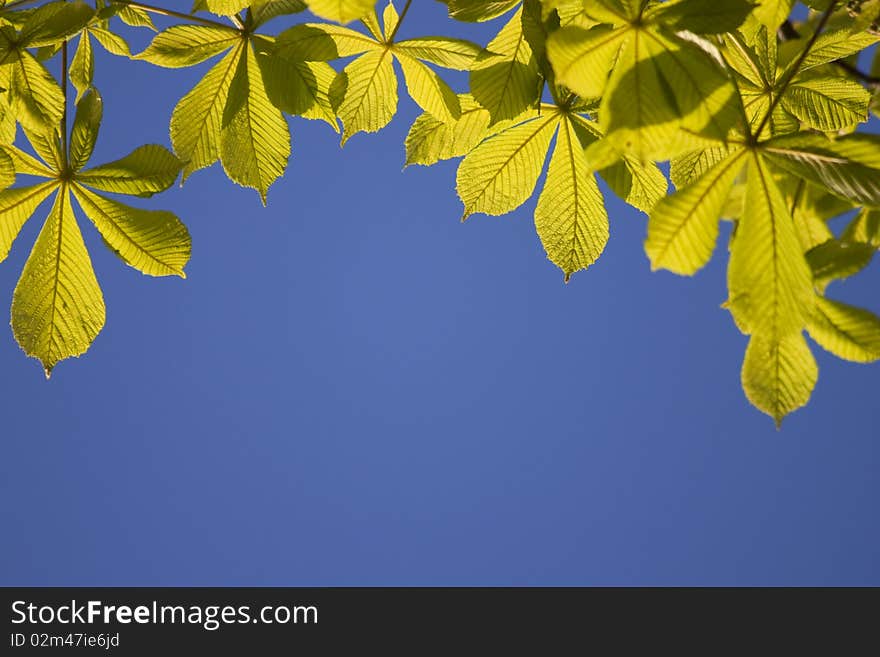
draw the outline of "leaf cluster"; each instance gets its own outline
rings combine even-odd
[[[191,248],[184,225],[170,213],[136,208],[99,193],[152,195],[218,161],[230,181],[257,191],[263,203],[291,157],[290,116],[321,121],[340,134],[342,145],[357,134],[380,132],[397,114],[401,86],[422,112],[405,138],[406,165],[428,165],[460,157],[455,187],[468,216],[511,214],[537,193],[533,224],[548,257],[568,280],[600,259],[612,230],[605,199],[610,192],[647,215],[645,250],[652,267],[687,276],[696,274],[716,253],[722,222],[729,223],[727,307],[737,327],[750,337],[740,377],[749,401],[778,421],[808,401],[819,372],[807,338],[843,359],[866,363],[880,359],[880,319],[869,311],[830,298],[831,284],[865,270],[880,245],[880,140],[869,119],[880,112],[879,0],[808,0],[806,8],[784,0],[441,0],[454,21],[495,23],[494,35],[485,45],[446,35],[409,35],[404,25],[413,0],[306,0],[195,0],[190,13],[126,0],[17,0],[0,8],[0,212],[0,250],[4,258],[23,223],[54,193],[54,200],[13,297],[12,324],[18,343],[49,370],[61,359],[84,353],[104,323],[104,305],[76,222],[73,200],[123,261],[149,275],[182,275]],[[87,167],[104,107],[96,87],[95,45],[115,55],[169,69],[204,66],[204,75],[177,103],[170,120],[171,151],[147,145],[115,163]],[[148,47],[135,55],[123,36],[132,28],[155,31]],[[19,183],[16,176],[42,176],[47,182]],[[47,66],[60,59],[63,75],[56,77]]]

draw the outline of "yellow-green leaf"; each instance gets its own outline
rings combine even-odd
[[[170,129],[171,141],[175,152],[183,163],[183,182],[193,173],[216,162],[220,156],[220,141],[223,111],[228,97],[230,85],[245,47],[239,47],[230,52],[213,67],[208,72],[178,103],[172,114]]]
[[[243,186],[258,190],[264,205],[270,185],[284,173],[291,151],[290,134],[287,122],[279,110],[269,101],[255,54],[250,47],[240,59],[228,92],[228,99],[223,114],[220,147],[221,162],[230,179]]]
[[[772,343],[777,343],[784,337],[802,330],[815,298],[810,270],[795,233],[793,220],[784,198],[767,166],[758,155],[752,154],[749,166],[743,215],[738,224],[732,245],[728,273],[729,300],[728,306],[741,330],[746,333],[759,334]]]
[[[497,216],[505,214],[517,208],[531,196],[541,172],[553,133],[559,121],[558,114],[547,110],[542,116],[529,120],[503,131],[482,142],[464,158],[457,172],[457,191],[464,205],[464,219],[476,212]]]
[[[109,192],[141,196],[148,196],[163,191],[171,186],[179,175],[181,164],[177,157],[163,147],[155,144],[149,144],[137,148],[132,153],[118,160],[91,168],[78,174],[77,179],[84,184]]]
[[[58,185],[54,182],[46,182],[35,186],[19,187],[0,191],[0,262],[4,261],[8,255],[12,245],[26,221],[31,217],[38,207],[51,193]]]
[[[734,181],[745,164],[745,149],[736,149],[695,181],[659,201],[650,214],[645,248],[654,269],[663,268],[682,275],[693,275],[709,261],[714,250],[718,234],[718,222],[724,205]]]
[[[372,10],[377,0],[306,0],[306,3],[311,11],[317,16],[340,23],[348,23],[364,16]]]
[[[416,103],[426,112],[442,120],[457,120],[461,114],[461,108],[456,94],[438,74],[418,60],[401,53],[395,53],[402,69],[409,94]]]
[[[76,184],[73,188],[73,194],[86,216],[95,224],[107,243],[129,265],[145,274],[156,276],[176,275],[185,278],[184,267],[189,260],[191,252],[191,238],[186,228],[175,215],[169,212],[148,210],[132,207],[96,194]]]
[[[231,48],[241,37],[236,29],[203,25],[175,25],[156,35],[146,50],[135,57],[163,67],[176,68],[193,66]]]
[[[880,318],[869,311],[836,301],[820,297],[817,301],[814,312],[808,317],[808,330],[810,335],[819,345],[840,358],[854,362],[867,363],[880,359]]]
[[[796,332],[774,339],[758,335],[751,336],[746,352],[741,374],[742,384],[748,398],[758,409],[773,417],[778,427],[785,416],[807,403],[818,378],[818,367],[802,333]]]
[[[546,181],[536,207],[535,216],[536,229],[549,258],[563,271],[567,282],[572,273],[587,268],[598,259],[605,247],[609,234],[608,219],[600,192],[586,160],[583,146],[572,121],[566,117],[560,121],[554,150],[551,157]]]
[[[14,293],[12,305],[12,327],[16,339],[26,354],[40,360],[48,376],[56,364],[63,359],[84,354],[104,325],[106,313],[102,292],[95,277],[91,262],[74,215],[67,190],[61,189],[28,259]]]
[[[388,124],[394,116],[398,102],[397,81],[392,62],[392,57],[389,51],[371,51],[349,63],[331,85],[330,95],[344,129],[342,140],[342,145],[357,132],[377,132]]]
[[[493,122],[516,117],[539,100],[541,81],[532,56],[532,50],[525,38],[522,27],[522,9],[519,9],[473,63],[470,78],[471,93],[478,102],[489,111]]]

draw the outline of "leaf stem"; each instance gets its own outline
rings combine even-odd
[[[392,43],[409,10],[413,0],[407,0],[407,1],[393,30],[390,36],[386,38],[386,43]]]
[[[799,69],[805,60],[832,14],[838,4],[838,0],[833,0],[822,15],[816,27],[799,56],[787,71],[782,81],[778,86],[776,95],[772,98],[769,109],[754,134],[756,139],[760,138],[763,131],[767,124],[770,120],[773,112],[783,96],[785,91],[795,76],[800,72]]]
[[[64,39],[61,51],[62,57],[61,84],[64,98],[63,107],[63,113],[61,131],[61,146],[64,169],[68,167],[69,158],[68,149],[68,81],[68,40]]]
[[[136,9],[141,9],[144,11],[158,15],[182,19],[205,25],[216,27],[229,28],[228,25],[218,21],[155,6],[129,0],[112,0],[114,3],[126,5]]]

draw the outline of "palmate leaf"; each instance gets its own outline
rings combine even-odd
[[[492,215],[506,214],[520,206],[532,195],[543,168],[552,139],[556,134],[556,145],[550,160],[548,175],[535,212],[535,225],[549,259],[562,269],[566,280],[575,272],[591,265],[601,254],[608,239],[608,220],[601,195],[584,152],[585,144],[590,138],[576,119],[551,104],[541,107],[541,114],[524,120],[487,138],[463,159],[457,173],[457,189],[465,208],[464,219],[476,212]]]
[[[673,11],[676,16],[695,15],[690,10],[677,9],[677,3],[665,3],[637,10],[636,17],[627,18],[630,8],[612,16],[613,24],[601,24],[588,29],[576,26],[562,28],[551,35],[546,49],[558,81],[584,97],[601,99],[599,115],[601,125],[615,148],[642,161],[664,159],[703,146],[707,140],[724,141],[741,116],[734,88],[723,69],[712,56],[708,42],[685,40],[668,29],[666,21]],[[732,9],[725,25],[734,25],[743,19],[749,4],[731,1]]]
[[[270,39],[250,32],[208,25],[173,26],[155,36],[150,46],[137,57],[160,66],[172,68],[191,66],[227,52],[176,106],[171,119],[170,134],[175,151],[184,163],[183,180],[196,171],[220,160],[228,177],[236,183],[256,190],[265,205],[269,188],[285,171],[291,150],[290,133],[281,110],[297,110],[305,118],[322,118],[336,124],[328,116],[329,76],[307,65],[292,65],[276,58]],[[285,77],[292,77],[299,84],[285,89],[279,80]]]
[[[108,246],[132,267],[152,276],[175,275],[185,277],[183,269],[190,257],[191,245],[188,231],[173,214],[134,208],[94,192],[89,187],[117,193],[149,195],[172,185],[180,170],[180,161],[164,148],[148,144],[120,160],[88,169],[84,168],[93,150],[102,116],[102,102],[96,91],[87,91],[78,105],[66,152],[61,150],[55,132],[48,137],[26,132],[35,151],[45,160],[41,162],[11,145],[3,148],[20,172],[49,179],[34,186],[11,188],[0,193],[0,253],[4,259],[20,229],[50,195],[55,195],[52,207],[28,259],[13,296],[12,325],[14,335],[25,352],[41,361],[48,377],[59,360],[84,354],[104,325],[106,315],[103,297],[73,211],[72,198],[76,199],[85,214],[98,229]]]
[[[9,77],[9,92],[17,121],[34,131],[44,131],[53,128],[63,116],[64,96],[58,84],[42,63],[36,59],[29,49],[55,45],[83,29],[95,15],[95,10],[82,1],[72,2],[57,1],[42,5],[27,14],[17,34],[12,27],[0,27],[0,68],[5,69]]]
[[[425,62],[453,69],[466,69],[480,51],[479,47],[467,41],[434,37],[391,41],[400,19],[393,4],[389,2],[384,9],[382,26],[373,12],[361,20],[369,35],[349,28],[322,24],[299,24],[285,31],[275,41],[275,55],[302,64],[321,62],[354,55],[358,56],[344,67],[332,83],[329,93],[330,101],[343,126],[342,144],[359,132],[377,132],[388,124],[396,112],[398,100],[398,83],[393,64],[395,59],[399,62],[409,94],[422,109],[442,121],[457,119],[461,114],[461,106],[457,95]]]

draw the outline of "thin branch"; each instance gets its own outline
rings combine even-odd
[[[63,163],[66,170],[69,161],[68,146],[68,89],[69,85],[68,74],[68,41],[65,39],[62,44],[61,83],[64,98],[63,107],[63,113],[61,131],[61,142]]]
[[[390,36],[386,38],[386,43],[392,43],[409,10],[413,0],[407,0],[407,1],[401,13],[398,21]]]
[[[195,15],[189,14],[129,0],[111,0],[116,3],[129,6],[136,9],[141,9],[147,12],[168,17],[177,18],[205,25],[230,29],[227,24]]]
[[[835,0],[830,3],[828,7],[822,15],[813,33],[810,37],[801,53],[787,72],[784,78],[776,90],[776,94],[772,99],[768,110],[755,132],[755,139],[759,138],[767,124],[770,120],[773,112],[780,101],[785,91],[793,79],[800,71],[800,67],[808,56],[820,34],[830,18],[838,2]]]

